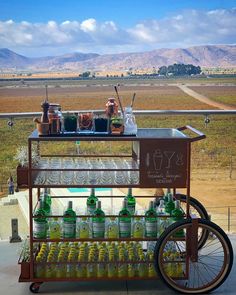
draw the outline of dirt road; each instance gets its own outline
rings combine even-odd
[[[193,90],[189,88],[185,85],[178,85],[179,88],[184,92],[190,96],[202,102],[207,104],[218,108],[224,110],[233,110],[236,108],[227,105],[223,103],[221,103],[214,101],[203,95],[198,93]]]

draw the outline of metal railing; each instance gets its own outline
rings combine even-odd
[[[206,209],[208,213],[211,220],[217,224],[226,231],[228,232],[232,232],[236,233],[236,206],[215,206],[213,207],[206,207]]]
[[[166,115],[170,116],[183,115],[192,115],[197,116],[201,115],[205,116],[214,115],[236,115],[236,109],[234,110],[135,110],[132,112],[136,115]],[[7,118],[29,118],[40,115],[43,113],[41,112],[27,112],[23,113],[0,113],[0,119]],[[104,114],[104,109],[100,110],[78,110],[65,111],[61,112],[64,114],[69,113],[81,113],[92,112],[96,114]]]

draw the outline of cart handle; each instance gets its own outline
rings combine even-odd
[[[192,127],[192,126],[187,125],[182,127],[180,127],[176,129],[180,131],[188,129],[189,130],[198,135],[198,136],[191,138],[191,142],[192,142],[204,139],[205,137],[206,139],[206,135],[198,130]]]

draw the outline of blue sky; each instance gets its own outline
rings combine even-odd
[[[97,0],[84,1],[68,0],[32,1],[26,0],[0,0],[0,47],[7,47],[22,54],[34,56],[53,54],[61,54],[74,51],[106,53],[149,50],[165,47],[185,47],[206,44],[235,44],[236,36],[236,1],[204,0],[187,1],[171,0],[167,1],[151,0],[142,1],[138,0],[134,1],[124,0],[117,1]]]

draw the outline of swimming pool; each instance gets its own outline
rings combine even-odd
[[[71,193],[86,193],[90,192],[90,189],[88,188],[68,188],[68,191]],[[105,191],[110,191],[113,189],[109,188],[97,188],[96,187],[95,192],[98,191],[96,192]]]

